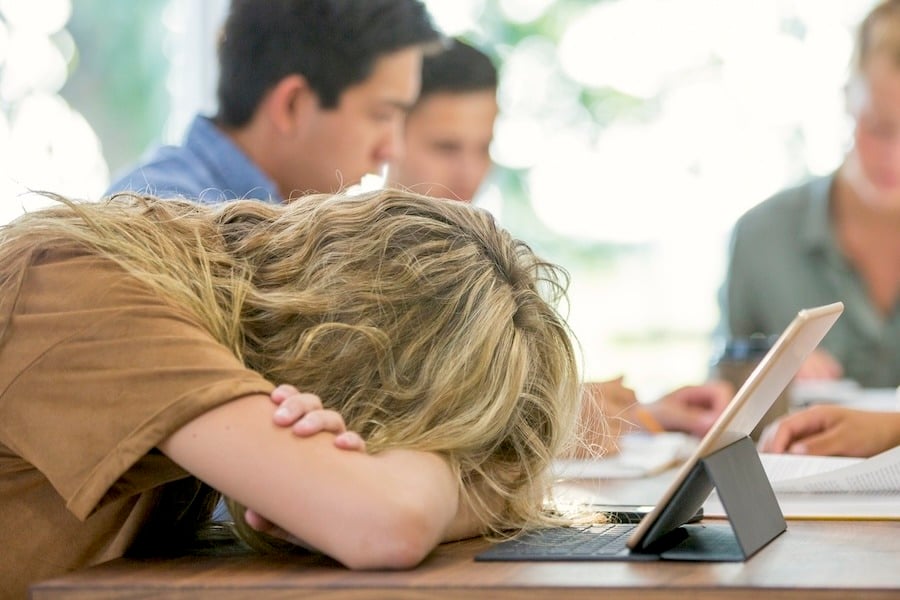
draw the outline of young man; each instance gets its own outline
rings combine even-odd
[[[340,2],[333,0],[232,0],[219,47],[218,113],[213,119],[197,116],[180,146],[163,147],[112,184],[107,193],[129,190],[164,196],[180,196],[207,203],[248,197],[278,203],[311,192],[335,192],[357,183],[364,174],[376,171],[401,152],[401,129],[406,113],[419,95],[422,56],[429,46],[441,40],[423,5],[417,0],[368,0],[364,2]]]
[[[422,69],[422,86],[418,100],[408,114],[403,134],[406,152],[392,160],[389,166],[387,185],[411,190],[428,195],[471,202],[492,165],[489,150],[498,109],[496,94],[498,79],[497,69],[487,55],[457,38],[444,50],[425,57]],[[639,403],[633,390],[623,385],[621,377],[610,381],[588,383],[586,387],[587,399],[583,419],[590,432],[586,439],[595,448],[613,448],[618,435],[635,427],[653,430],[676,430],[703,436],[732,397],[734,390],[727,382],[713,381],[703,385],[681,387],[650,404]],[[614,419],[603,425],[598,413]]]
[[[402,136],[407,152],[391,161],[388,173],[388,184],[428,195],[471,202],[491,166],[489,147],[493,137],[493,129],[498,110],[496,98],[497,71],[490,58],[479,50],[459,40],[453,40],[446,50],[425,58],[423,63],[421,91],[418,100],[408,115]]]

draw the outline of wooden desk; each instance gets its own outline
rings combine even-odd
[[[331,598],[463,599],[484,598],[514,599],[525,598],[579,599],[583,598],[691,600],[718,599],[900,599],[900,522],[841,522],[791,521],[787,531],[745,563],[602,563],[475,563],[472,556],[488,546],[484,541],[474,540],[441,546],[418,569],[402,572],[350,572],[324,557],[268,558],[247,555],[144,560],[120,559],[31,587],[31,598],[35,600],[93,600],[142,598],[240,599]]]

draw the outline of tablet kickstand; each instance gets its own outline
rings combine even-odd
[[[702,504],[712,489],[716,489],[727,516],[742,557],[746,560],[786,529],[786,523],[756,449],[750,438],[746,436],[701,460],[691,471],[674,495],[669,505],[675,513],[681,507]],[[681,554],[676,547],[663,553],[664,558],[672,560],[704,560],[702,549],[698,555],[696,544],[687,544],[695,548]],[[670,520],[663,513],[659,520],[660,526]],[[702,535],[702,529],[691,529],[691,535]],[[724,557],[708,556],[708,560],[729,560]]]
[[[786,530],[786,523],[779,505],[754,444],[749,437],[745,437],[701,461],[716,489],[745,558],[748,558],[780,534]]]

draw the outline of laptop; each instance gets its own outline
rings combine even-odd
[[[786,524],[755,447],[749,436],[775,400],[793,378],[808,355],[815,349],[843,311],[843,303],[836,303],[801,310],[775,342],[701,441],[649,513],[637,524],[613,523],[588,527],[566,527],[541,529],[495,545],[475,557],[475,561],[670,560],[717,561],[739,561],[747,559],[786,529]],[[728,517],[727,523],[689,523],[715,487]]]

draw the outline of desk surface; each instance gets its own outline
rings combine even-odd
[[[678,600],[778,598],[871,599],[900,599],[900,522],[833,522],[799,521],[788,523],[788,530],[745,563],[592,562],[539,563],[535,562],[473,563],[473,556],[488,546],[482,539],[443,545],[415,570],[399,572],[352,572],[321,556],[266,558],[255,555],[190,557],[146,560],[120,559],[31,587],[33,600],[69,599],[187,598],[227,600],[250,597],[262,599],[298,597],[363,599],[368,598],[430,599],[435,598],[560,598],[629,598]]]

